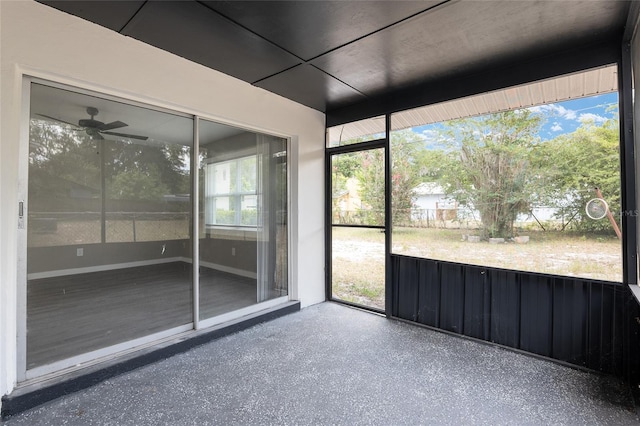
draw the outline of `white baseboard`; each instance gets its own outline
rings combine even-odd
[[[153,265],[183,261],[184,258],[180,257],[171,257],[169,258],[164,258],[139,261],[114,264],[92,266],[88,267],[74,268],[40,272],[27,274],[27,280],[56,277],[63,276],[105,271],[122,269],[134,267]]]
[[[210,262],[200,261],[200,265],[208,268],[220,271],[225,272],[244,277],[253,279],[257,279],[257,273],[243,270],[235,268],[217,264]]]
[[[177,262],[183,262],[191,264],[193,260],[183,257],[172,257],[168,258],[163,258],[140,261],[85,267],[56,270],[32,273],[27,274],[27,280],[31,280],[89,273],[123,269],[127,268],[153,265]],[[257,279],[257,273],[217,264],[212,262],[201,261],[199,265],[212,269],[252,279]]]

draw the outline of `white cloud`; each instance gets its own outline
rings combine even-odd
[[[439,136],[439,132],[437,130],[431,129],[426,129],[421,132],[423,136],[427,139],[433,139],[438,137]]]
[[[432,129],[425,129],[419,133],[422,138],[424,142],[425,146],[438,146],[445,142],[446,142],[446,138],[438,130]]]
[[[577,117],[576,111],[568,109],[560,105],[552,104],[545,104],[547,105],[535,106],[528,109],[534,113],[549,114],[547,115],[557,116],[564,119],[571,120],[575,120]]]
[[[560,123],[558,122],[554,122],[551,128],[551,131],[556,132],[562,131],[563,129]]]
[[[607,122],[607,118],[596,114],[590,113],[583,113],[579,115],[578,119],[581,123],[592,122],[595,124],[602,123]]]

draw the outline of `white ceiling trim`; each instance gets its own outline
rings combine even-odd
[[[509,88],[417,108],[392,114],[391,129],[398,130],[451,120],[554,103],[618,91],[617,65],[612,65]],[[329,146],[338,146],[351,139],[384,133],[384,120],[376,117],[333,127],[328,129]]]

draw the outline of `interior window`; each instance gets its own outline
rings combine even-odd
[[[236,159],[208,164],[205,169],[205,208],[206,226],[220,225],[225,226],[257,226],[257,220],[256,155]]]

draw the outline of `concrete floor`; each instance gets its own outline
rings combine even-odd
[[[349,424],[411,425],[416,424],[476,425],[523,424],[539,425],[562,424],[615,425],[638,424],[638,419],[627,387],[612,377],[592,374],[513,352],[436,332],[331,303],[324,303],[220,339],[162,361],[116,377],[84,390],[58,399],[9,419],[6,425],[112,425]]]

